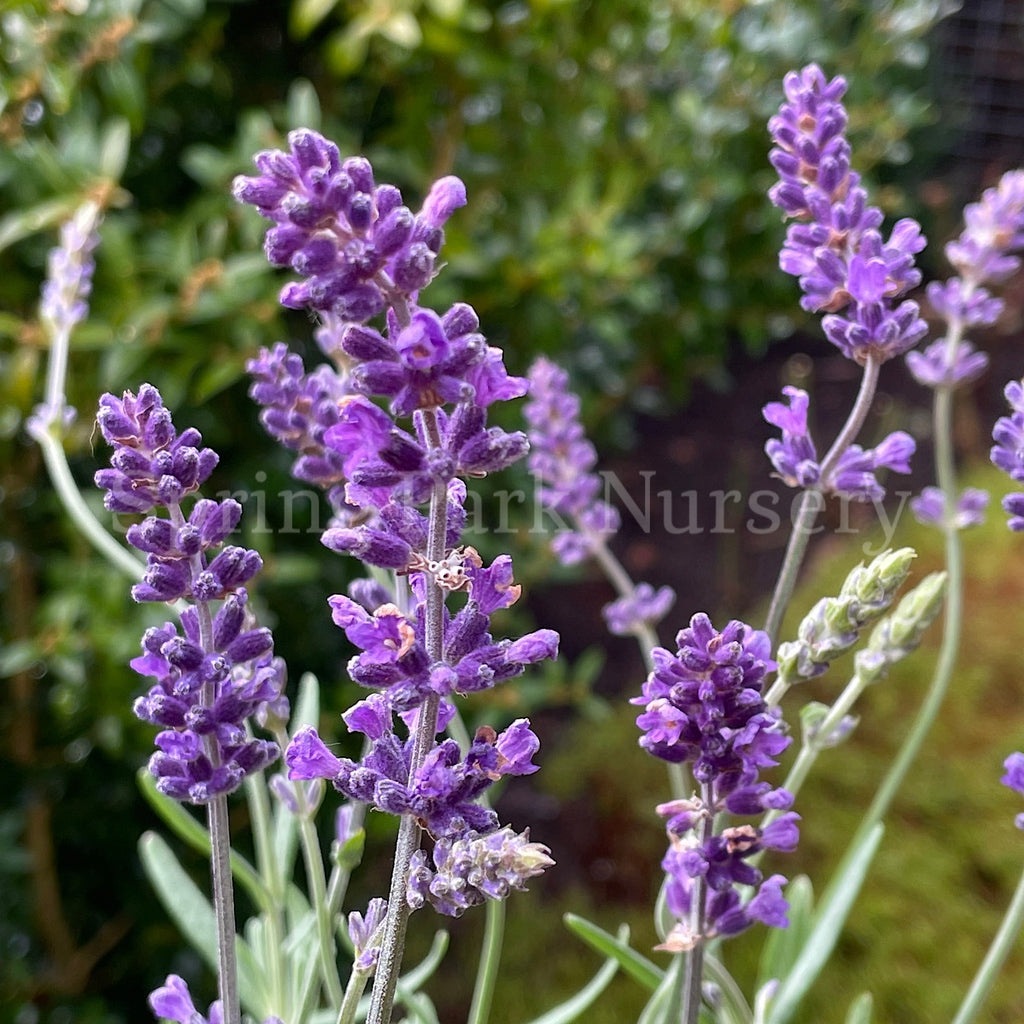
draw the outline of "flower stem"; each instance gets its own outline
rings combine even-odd
[[[1024,920],[1024,873],[1022,873],[1010,905],[982,963],[977,972],[968,991],[951,1024],[969,1024],[977,1015],[1000,970],[1011,950]]]
[[[938,387],[934,401],[935,451],[937,481],[945,496],[946,510],[942,527],[945,535],[945,555],[948,578],[941,647],[930,687],[916,717],[911,730],[890,767],[858,829],[858,839],[884,817],[911,764],[915,759],[941,707],[956,665],[962,625],[963,579],[962,554],[959,531],[954,522],[957,484],[952,437],[952,416],[953,390],[948,387]]]
[[[208,823],[211,841],[211,875],[213,899],[217,924],[218,974],[219,995],[222,1002],[224,1024],[240,1024],[241,1019],[237,978],[237,966],[235,948],[235,918],[233,888],[230,870],[230,835],[226,794],[213,798],[208,805]]]
[[[407,899],[408,876],[412,857],[420,843],[420,827],[411,815],[402,815],[400,822],[389,894],[385,930],[373,986],[367,1024],[390,1024],[410,911]],[[440,698],[435,695],[425,700],[417,713],[410,764],[410,782],[435,742]],[[426,590],[425,645],[432,664],[443,659],[443,630],[444,592],[428,577]],[[440,562],[444,557],[447,526],[447,491],[443,481],[434,485],[430,503],[426,559]],[[422,412],[424,432],[432,449],[441,447],[436,411],[429,409]]]
[[[281,890],[281,876],[274,847],[271,814],[266,781],[264,773],[255,773],[246,777],[245,786],[257,863],[260,875],[269,892],[273,904],[264,913],[269,937],[268,946],[273,951],[268,968],[268,987],[271,1003],[279,1015],[284,1013],[285,995],[285,969],[283,949],[285,935],[282,917],[284,902],[284,894]],[[247,725],[247,737],[252,737],[252,729]]]
[[[300,808],[299,822],[301,842],[303,850],[310,900],[315,912],[318,938],[321,972],[329,1002],[333,1006],[339,1006],[344,998],[336,962],[336,952],[332,929],[333,923],[328,902],[324,866],[316,830],[308,815]]]
[[[798,575],[815,522],[824,504],[822,493],[819,489],[808,489],[803,492],[792,532],[770,605],[765,627],[773,646],[795,586]],[[881,365],[877,356],[871,353],[866,360],[857,398],[845,424],[820,465],[820,486],[827,486],[828,479],[844,453],[855,440],[865,420],[875,395]]]
[[[680,1019],[683,1024],[698,1024],[700,1009],[702,1001],[702,985],[704,965],[704,942],[705,904],[707,888],[706,875],[700,874],[694,878],[691,893],[691,924],[694,946],[686,955],[685,971],[680,975],[683,979],[683,1010]],[[711,837],[714,826],[709,812],[701,820],[699,827],[699,843],[703,848]],[[710,810],[713,798],[710,784],[703,782],[701,786],[701,800],[704,807]],[[669,1015],[665,1019],[674,1019]]]
[[[576,529],[588,539],[591,552],[620,597],[631,597],[635,592],[635,585],[623,566],[609,548],[603,536],[586,528],[583,524],[575,522]],[[638,624],[634,634],[637,640],[647,673],[654,670],[653,650],[660,645],[656,630],[647,622]],[[667,768],[671,793],[674,799],[681,799],[688,795],[689,790],[685,773],[682,764],[668,763]]]
[[[467,1020],[467,1024],[486,1024],[490,1019],[491,1009],[498,972],[503,942],[505,917],[505,904],[503,900],[489,899],[486,905],[486,916],[485,931],[470,1011]]]
[[[241,1024],[235,943],[236,928],[233,885],[230,866],[231,848],[227,795],[222,793],[213,797],[207,805],[208,823],[211,845],[211,884],[217,931],[219,993],[223,1009],[224,1024]],[[199,628],[200,647],[205,652],[212,652],[215,648],[213,637],[213,619],[209,603],[199,600],[195,606]],[[206,735],[203,740],[206,754],[215,769],[220,763],[218,743],[213,735]],[[202,684],[201,701],[204,707],[212,707],[216,698],[216,682],[209,680]],[[179,527],[186,521],[179,505],[170,503],[168,510],[172,521]],[[203,569],[202,555],[198,553],[191,558],[193,578]]]

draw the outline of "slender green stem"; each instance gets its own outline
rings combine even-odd
[[[72,476],[59,434],[62,429],[58,420],[48,425],[30,428],[33,438],[40,446],[51,481],[70,519],[78,530],[97,550],[107,561],[133,579],[141,580],[146,570],[145,563],[134,556],[113,538],[99,522],[83,498],[79,489]]]
[[[951,1024],[968,1024],[975,1019],[999,972],[1012,949],[1024,921],[1024,873],[1022,873],[1010,905],[969,990]]]
[[[485,931],[470,1011],[467,1020],[467,1024],[488,1024],[499,970],[503,942],[506,906],[504,901],[491,899],[487,901]]]
[[[589,530],[581,523],[575,522],[576,529],[587,538],[593,555],[620,597],[631,597],[635,592],[635,585],[622,565],[611,551],[602,535]],[[649,623],[639,623],[634,633],[648,674],[654,669],[653,650],[660,645],[656,631]],[[671,793],[674,799],[682,799],[688,795],[689,789],[683,765],[668,763],[667,768]]]
[[[344,997],[338,1015],[336,1024],[354,1024],[359,1003],[369,977],[366,972],[353,970],[350,975],[345,991]]]
[[[316,916],[321,973],[329,1002],[333,1006],[339,1006],[344,998],[337,966],[332,917],[328,904],[325,871],[316,828],[300,806],[299,825],[310,900]]]
[[[273,840],[272,821],[265,775],[261,772],[246,776],[245,787],[255,848],[256,860],[260,875],[271,896],[272,906],[266,910],[264,915],[269,935],[267,946],[272,952],[269,968],[270,976],[268,987],[274,1010],[279,1015],[284,1014],[285,986],[284,940],[285,936],[282,918],[284,898]],[[247,726],[247,731],[251,736],[251,729]]]
[[[211,840],[211,872],[213,899],[217,923],[218,955],[218,982],[225,1024],[241,1024],[235,945],[235,920],[233,887],[230,870],[230,837],[227,796],[221,795],[212,799],[208,805],[208,822]]]
[[[952,439],[952,389],[941,387],[936,390],[934,405],[936,468],[938,485],[945,494],[946,506],[943,528],[945,536],[945,553],[948,576],[946,601],[944,608],[944,630],[938,658],[930,686],[909,733],[889,769],[860,825],[855,842],[885,816],[894,796],[921,747],[939,712],[956,665],[962,625],[963,575],[961,542],[954,518],[957,486]]]
[[[400,821],[389,893],[385,930],[372,991],[367,1024],[390,1024],[401,964],[410,909],[407,900],[407,884],[412,857],[420,843],[420,827],[411,815],[403,815]],[[410,762],[410,781],[422,765],[436,738],[439,697],[433,695],[422,704],[417,715]],[[430,662],[440,662],[443,657],[443,628],[444,592],[429,578],[426,591],[425,644]],[[431,497],[428,523],[427,560],[440,561],[444,558],[447,520],[447,492],[443,483],[437,483]],[[422,413],[424,430],[430,448],[441,447],[436,412],[425,409]]]
[[[766,622],[765,629],[774,645],[793,591],[815,522],[824,504],[822,494],[817,490],[805,490],[802,496],[784,559],[772,598]],[[864,422],[874,398],[879,376],[880,363],[876,355],[870,354],[865,362],[859,392],[846,422],[820,465],[820,480],[825,483],[836,467],[841,457],[855,440]]]
[[[603,536],[589,531],[577,523],[577,529],[588,538],[593,555],[620,597],[631,597],[635,592],[635,585],[624,568],[609,548]],[[655,629],[648,623],[644,622],[637,625],[635,632],[647,670],[654,668],[650,652],[660,644]]]

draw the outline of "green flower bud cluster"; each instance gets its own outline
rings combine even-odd
[[[800,623],[797,640],[780,644],[778,652],[778,680],[786,686],[821,675],[827,670],[832,660],[855,644],[862,630],[878,620],[889,607],[908,576],[916,552],[908,547],[893,551],[886,551],[866,566],[861,564],[852,570],[845,581],[838,596],[822,598]]]
[[[857,653],[855,661],[857,675],[865,685],[873,684],[886,676],[891,666],[909,654],[919,645],[922,635],[938,614],[945,600],[947,577],[946,572],[937,572],[928,576],[901,600],[895,611],[876,625],[865,648]]]

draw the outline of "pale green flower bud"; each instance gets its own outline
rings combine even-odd
[[[940,612],[945,599],[947,575],[944,571],[929,575],[901,600],[895,611],[876,625],[865,648],[856,655],[855,663],[858,674],[865,684],[874,683],[885,677],[892,665],[908,655],[919,645],[924,632]]]
[[[860,564],[849,573],[837,597],[821,598],[800,624],[797,640],[781,644],[778,651],[778,678],[789,684],[818,676],[825,672],[834,658],[854,645],[863,629],[877,620],[891,604],[907,577],[916,554],[910,547],[882,553],[867,566]]]

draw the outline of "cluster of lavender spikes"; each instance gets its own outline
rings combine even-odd
[[[360,652],[349,663],[350,678],[373,692],[343,716],[350,730],[366,736],[366,755],[358,762],[333,756],[313,729],[300,730],[285,753],[291,779],[325,778],[349,798],[418,821],[434,841],[432,862],[417,850],[408,882],[410,907],[429,902],[442,913],[455,914],[485,898],[500,898],[551,862],[545,847],[505,831],[481,797],[501,776],[531,773],[538,740],[524,719],[500,733],[482,728],[467,752],[452,740],[436,741],[454,711],[451,698],[492,687],[557,652],[558,634],[542,629],[514,641],[493,639],[489,620],[519,597],[508,555],[486,567],[475,549],[460,543],[466,519],[464,479],[500,471],[526,454],[526,437],[487,425],[488,406],[524,395],[527,381],[507,375],[500,350],[487,345],[472,307],[459,302],[442,315],[418,304],[419,291],[433,278],[447,216],[465,202],[465,188],[456,177],[443,178],[432,187],[420,212],[413,215],[394,186],[376,184],[370,164],[362,158],[341,159],[336,146],[309,129],[291,132],[288,151],[262,152],[255,159],[260,175],[236,179],[235,196],[275,222],[265,238],[270,262],[289,266],[303,278],[282,290],[283,305],[311,309],[327,317],[318,342],[336,364],[307,374],[298,358],[279,345],[249,365],[264,424],[272,434],[300,454],[294,473],[328,488],[336,517],[322,539],[326,546],[408,579],[408,586],[391,589],[364,579],[330,601],[334,620]],[[457,613],[447,608],[447,596],[467,595]],[[399,714],[410,729],[404,738],[394,728]],[[366,323],[384,313],[384,332]]]
[[[467,479],[500,470],[527,454],[527,437],[486,425],[489,405],[525,395],[528,382],[507,375],[500,350],[487,346],[472,308],[459,303],[443,314],[418,306],[419,291],[434,277],[447,218],[466,198],[459,179],[441,178],[414,215],[361,157],[342,161],[334,144],[307,129],[289,135],[290,151],[258,154],[259,176],[238,178],[234,195],[276,223],[265,239],[268,259],[302,276],[282,291],[281,303],[321,314],[320,345],[334,363],[307,373],[300,357],[279,344],[249,364],[267,432],[296,453],[295,476],[324,487],[335,514],[323,544],[396,574],[393,588],[365,579],[329,599],[334,621],[358,651],[348,665],[350,679],[372,692],[342,716],[348,728],[365,739],[361,760],[335,756],[312,728],[299,729],[285,754],[291,780],[328,780],[349,799],[414,822],[432,841],[432,851],[414,850],[404,881],[405,905],[455,916],[487,899],[501,900],[552,864],[547,848],[501,824],[484,795],[499,778],[534,773],[539,741],[525,718],[499,732],[482,726],[466,750],[441,735],[456,713],[452,699],[492,687],[557,654],[558,635],[542,628],[514,641],[492,637],[491,618],[520,597],[508,555],[487,564],[463,541]],[[245,725],[252,716],[287,716],[282,664],[248,610],[245,585],[262,567],[257,552],[224,544],[239,522],[240,505],[192,498],[218,462],[195,429],[178,435],[155,387],[143,385],[138,394],[104,395],[97,422],[114,451],[110,468],[95,474],[109,511],[147,516],[126,537],[148,559],[144,579],[131,590],[136,601],[181,602],[181,632],[172,622],[148,630],[132,668],[157,682],[134,706],[138,717],[162,727],[150,768],[162,793],[201,804],[225,794],[280,755],[276,744],[251,738]],[[763,850],[793,851],[799,838],[792,794],[759,778],[791,743],[779,711],[764,700],[765,681],[777,668],[768,634],[734,620],[719,632],[701,612],[676,637],[676,653],[655,646],[637,717],[643,749],[670,764],[689,765],[696,791],[656,808],[667,819],[666,902],[677,923],[659,948],[680,953],[760,923],[787,926],[783,875],[764,876],[752,862]],[[912,258],[925,244],[915,221],[900,221],[884,241],[881,211],[867,205],[845,138],[844,82],[811,65],[786,77],[786,102],[771,123],[779,181],[771,200],[793,219],[780,262],[801,281],[805,309],[825,312],[824,332],[843,354],[863,365],[906,354],[926,332],[915,302],[900,299],[921,280]],[[933,306],[949,323],[948,336],[906,361],[921,384],[950,390],[976,378],[988,363],[962,336],[964,328],[993,323],[1003,307],[983,286],[1018,269],[1010,250],[1024,245],[1024,172],[1014,172],[967,211],[967,229],[946,251],[961,275],[927,290]],[[551,545],[565,565],[592,556],[606,563],[619,515],[605,500],[565,372],[542,359],[530,370],[530,465],[549,513],[570,520]],[[877,471],[908,472],[914,441],[898,431],[870,450],[851,444],[820,461],[807,426],[808,395],[785,387],[787,403],[768,403],[763,416],[783,434],[765,445],[773,467],[789,486],[873,501],[884,497]],[[648,634],[675,601],[671,589],[632,584],[612,568],[621,596],[603,610],[611,632]],[[996,423],[992,462],[1024,482],[1024,385],[1023,380],[1005,388],[1014,413]],[[919,519],[963,526],[981,521],[988,495],[969,489],[956,500],[931,487],[914,502]],[[222,1024],[219,1002],[203,1017],[181,978],[172,975],[149,998],[154,1013],[178,1024]],[[357,972],[374,972],[387,905],[378,899],[348,920]],[[44,296],[44,315],[74,323],[87,291],[80,280],[69,293]],[[1024,795],[1024,753],[1006,758],[1004,784]],[[1004,499],[1012,530],[1024,530],[1024,493]],[[767,814],[768,825],[728,824],[723,819]],[[386,317],[383,333],[366,324],[378,314]],[[452,594],[465,595],[457,611],[446,606]]]
[[[128,528],[127,541],[147,557],[144,579],[131,589],[136,601],[185,602],[180,629],[171,622],[147,630],[142,641],[143,654],[130,664],[141,675],[157,679],[147,695],[135,701],[136,716],[161,728],[149,766],[160,791],[176,799],[201,804],[237,788],[246,775],[260,770],[280,756],[276,743],[248,737],[244,723],[256,713],[269,707],[286,717],[283,662],[273,657],[271,631],[256,627],[248,610],[245,585],[263,565],[257,552],[224,543],[239,521],[242,507],[235,501],[196,500],[187,517],[181,505],[209,476],[218,461],[215,451],[201,447],[201,435],[193,428],[178,435],[157,389],[146,383],[136,396],[127,391],[121,399],[107,393],[101,400],[97,421],[106,441],[114,447],[110,468],[96,472],[95,483],[105,490],[104,505],[114,513],[148,514]],[[160,507],[168,512],[166,517],[150,514]]]

